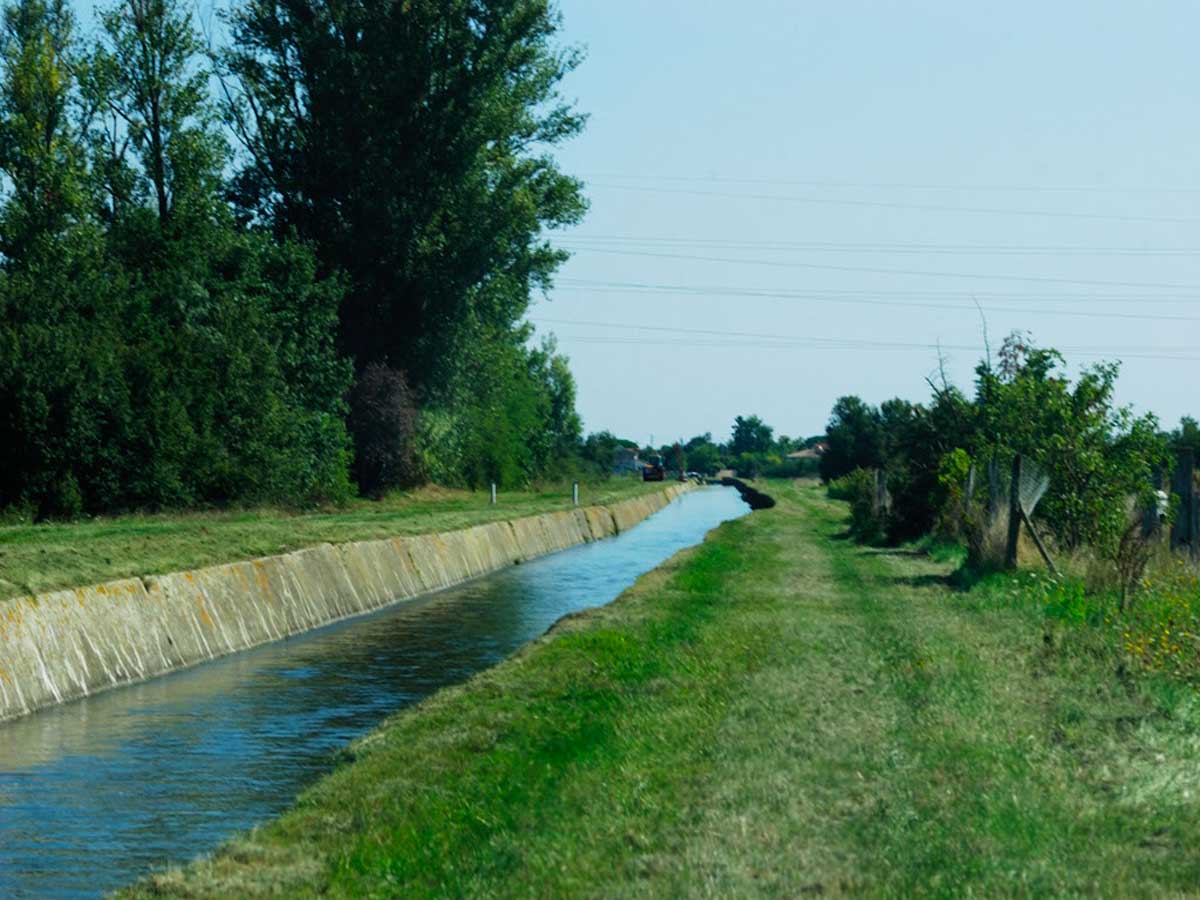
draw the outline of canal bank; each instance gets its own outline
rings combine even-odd
[[[0,897],[96,897],[152,872],[210,853],[231,836],[275,817],[293,805],[298,794],[329,772],[351,742],[377,727],[387,716],[499,663],[564,616],[608,602],[681,548],[697,544],[712,527],[749,511],[732,489],[702,488],[686,493],[637,526],[605,540],[588,543],[363,616],[133,685],[57,706],[0,725]]]
[[[138,682],[205,661],[294,635],[468,580],[514,564],[623,532],[668,504],[691,486],[680,484],[605,506],[593,506],[486,524],[449,532],[313,547],[286,554],[145,578],[131,578],[11,600],[0,606],[0,722],[116,686]]]
[[[1200,720],[1194,691],[1128,679],[1069,621],[1050,628],[1042,603],[1023,604],[1004,579],[966,591],[947,580],[957,563],[910,548],[861,547],[846,537],[846,506],[828,499],[822,488],[772,482],[766,488],[778,505],[720,526],[699,547],[678,554],[608,606],[572,618],[504,664],[395,717],[352,748],[347,764],[303,795],[289,814],[232,842],[218,856],[130,889],[130,896],[450,896],[791,897],[821,894],[859,896],[1191,896],[1200,880],[1200,814],[1195,800]]]

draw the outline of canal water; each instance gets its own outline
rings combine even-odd
[[[610,602],[640,575],[683,548],[699,542],[708,529],[749,511],[734,489],[712,487],[690,492],[627,533],[520,565],[419,600],[144,683],[104,693],[0,725],[0,897],[91,897],[118,888],[153,870],[214,850],[225,838],[284,811],[300,791],[331,769],[337,750],[378,724],[387,715],[504,659],[567,613]]]

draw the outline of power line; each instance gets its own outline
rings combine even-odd
[[[671,347],[694,349],[769,349],[794,351],[798,349],[885,352],[967,350],[973,352],[983,352],[984,348],[961,345],[918,344],[860,345],[849,343],[843,345],[823,344],[802,344],[791,342],[765,341],[733,341],[682,339],[665,339],[562,334],[556,332],[556,338],[582,344]],[[1118,355],[1121,359],[1132,359],[1160,361],[1200,362],[1200,356],[1191,356],[1129,352],[1117,354],[1088,351],[1063,350],[1062,352],[1085,358],[1108,359]]]
[[[789,290],[762,289],[765,294],[801,298],[819,298],[849,296],[929,298],[944,298],[958,300],[971,297],[991,302],[1020,303],[1089,303],[1195,304],[1200,298],[1200,293],[1146,296],[1125,294],[1032,294],[979,290],[901,290],[889,288],[857,289],[833,288]],[[617,289],[653,288],[708,293],[725,293],[751,289],[719,287],[694,287],[577,278],[564,276],[557,280],[561,286],[608,287]]]
[[[685,189],[647,187],[589,182],[587,187],[621,191],[712,197],[765,200],[811,204],[838,205],[856,207],[897,209],[902,210],[1058,218],[1085,220],[1190,224],[1200,223],[1200,218],[1192,217],[1147,216],[1038,210],[1025,210],[987,207],[955,206],[935,204],[919,204],[824,197],[750,193],[739,193]]]
[[[1134,287],[1138,288],[1200,291],[1200,285],[1192,284],[1097,280],[1064,278],[1051,276],[1030,276],[927,270],[914,270],[883,267],[855,266],[758,259],[743,259],[695,254],[679,254],[591,247],[578,247],[579,251],[613,255],[709,262],[828,271],[925,277],[953,278],[975,280],[1015,281],[1027,283],[1038,283],[1084,285],[1107,287]]]
[[[1067,193],[1138,194],[1200,194],[1200,187],[1173,187],[1086,185],[1071,186],[1055,185],[1030,185],[960,184],[956,185],[929,183],[847,181],[834,178],[811,176],[799,179],[752,178],[718,175],[707,176],[667,174],[585,173],[580,177],[621,180],[661,181],[691,183],[716,183],[794,186],[825,189],[916,190],[959,192]]]
[[[777,251],[854,253],[890,253],[942,255],[1051,255],[1188,257],[1200,255],[1200,248],[1048,246],[952,244],[892,243],[885,242],[759,241],[748,240],[573,234],[556,238],[555,242],[569,245],[599,243],[696,247],[715,247],[721,249],[747,249]]]
[[[577,290],[594,290],[606,293],[621,293],[626,292],[675,294],[685,296],[740,297],[821,302],[826,303],[928,309],[967,312],[973,315],[978,311],[974,305],[885,300],[862,297],[830,297],[815,293],[810,294],[719,288],[710,290],[668,285],[641,285],[631,283],[623,288],[597,287],[566,285]],[[1025,309],[1019,310],[1023,314],[1030,314],[1082,318],[1193,322],[1200,321],[1200,316],[1045,309]]]
[[[555,324],[622,330],[689,335],[723,338],[743,338],[779,343],[833,346],[850,346],[863,349],[897,347],[926,349],[939,346],[944,349],[979,350],[984,348],[968,345],[929,344],[854,338],[833,338],[820,336],[749,332],[725,329],[708,329],[585,320],[575,320],[536,316],[533,321]],[[1173,354],[1193,354],[1197,351],[1191,346],[1144,346],[1127,348],[1083,346],[1063,348],[1063,352],[1098,354],[1112,353],[1117,354],[1129,353],[1161,355],[1165,353],[1170,358],[1181,358]]]

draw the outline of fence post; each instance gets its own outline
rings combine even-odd
[[[1013,459],[1010,489],[1008,530],[1005,567],[1013,571],[1017,566],[1019,535],[1023,512],[1020,499],[1021,465],[1021,454],[1016,454]]]
[[[1151,489],[1155,494],[1155,500],[1143,511],[1142,534],[1143,538],[1150,539],[1160,532],[1160,511],[1156,493],[1162,488],[1163,472],[1157,468],[1152,471],[1150,482]]]
[[[1194,561],[1200,554],[1200,495],[1193,489],[1190,494],[1189,510],[1191,519],[1189,533],[1189,554]]]
[[[575,481],[572,486],[572,502],[574,506],[579,506],[579,483]]]
[[[889,501],[886,484],[886,477],[882,469],[874,469],[874,488],[873,513],[877,519],[882,519],[888,510]]]
[[[493,481],[490,486],[490,503],[495,506],[497,502],[497,490],[496,485]]]
[[[1195,556],[1197,539],[1196,516],[1197,505],[1193,483],[1195,460],[1193,450],[1189,448],[1178,450],[1171,491],[1180,497],[1180,506],[1171,530],[1171,548],[1176,549],[1185,546]]]
[[[987,513],[989,522],[998,515],[1000,508],[1000,485],[999,466],[993,450],[993,456],[989,459],[987,468],[988,484],[988,502]]]

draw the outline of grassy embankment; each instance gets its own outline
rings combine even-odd
[[[844,509],[815,489],[775,484],[778,507],[723,526],[709,540],[648,575],[613,605],[572,619],[513,659],[396,717],[353,748],[351,762],[304,794],[287,816],[233,842],[215,858],[140,886],[134,893],[224,896],[267,892],[352,896],[633,894],[799,895],[806,892],[964,895],[1074,893],[1117,895],[1191,892],[1200,881],[1200,716],[1193,692],[1117,675],[1116,659],[1092,630],[1053,625],[1012,579],[992,580],[968,592],[955,592],[945,579],[953,565],[915,552],[865,549],[844,539]]]
[[[165,573],[286,552],[327,542],[337,543],[458,529],[492,521],[567,509],[571,504],[571,487],[567,484],[541,490],[500,493],[498,505],[491,507],[488,493],[429,488],[393,494],[380,501],[357,500],[343,506],[306,514],[275,509],[111,517],[79,522],[0,526],[0,603],[8,598],[62,588],[94,584],[117,578]],[[581,504],[604,504],[660,489],[664,486],[625,478],[581,486]]]

